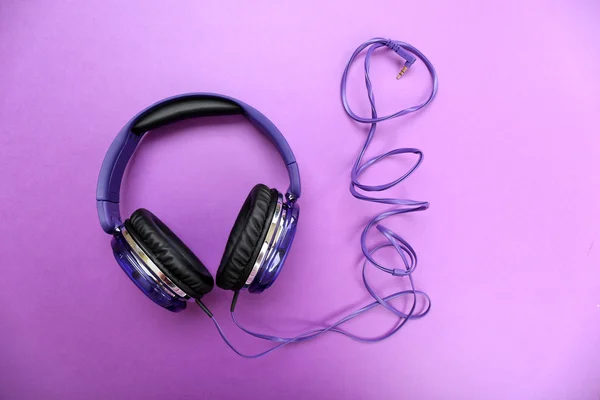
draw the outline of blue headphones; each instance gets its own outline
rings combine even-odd
[[[186,301],[191,298],[199,300],[214,288],[213,278],[205,266],[193,253],[161,220],[148,210],[142,208],[135,211],[130,218],[122,222],[119,209],[119,197],[122,178],[127,164],[144,135],[151,130],[188,118],[242,114],[275,145],[288,170],[290,185],[285,195],[262,184],[255,185],[242,207],[231,231],[216,277],[217,287],[238,292],[245,289],[253,293],[260,293],[272,285],[281,270],[294,238],[299,212],[299,208],[296,202],[301,192],[299,169],[290,146],[275,125],[256,109],[238,100],[222,95],[206,93],[192,93],[167,98],[152,105],[134,116],[122,129],[112,143],[104,159],[99,175],[96,198],[100,224],[105,232],[113,235],[111,245],[116,259],[121,267],[142,292],[157,304],[171,311],[177,312],[186,308]]]
[[[373,38],[361,44],[353,53],[342,75],[340,94],[345,111],[353,120],[369,125],[368,134],[351,171],[350,192],[356,199],[394,206],[374,216],[363,230],[360,243],[364,258],[362,278],[366,290],[373,299],[370,303],[351,312],[330,324],[325,324],[294,336],[282,337],[248,329],[235,315],[236,303],[241,290],[260,293],[270,286],[278,276],[293,241],[299,210],[296,202],[300,195],[300,176],[295,158],[288,144],[278,129],[263,115],[255,109],[235,99],[221,95],[200,93],[177,96],[163,100],[142,111],[126,124],[111,145],[102,165],[97,190],[97,203],[101,226],[108,233],[113,235],[112,246],[116,259],[127,274],[142,291],[156,303],[172,311],[180,311],[186,307],[186,300],[192,298],[212,321],[224,342],[237,354],[246,358],[258,358],[289,344],[311,340],[327,332],[334,332],[362,342],[379,342],[395,334],[410,320],[419,319],[428,314],[431,304],[429,296],[416,288],[412,275],[417,266],[417,254],[411,245],[397,233],[381,224],[386,218],[426,210],[429,202],[389,197],[373,197],[370,193],[387,191],[402,182],[414,172],[422,162],[422,152],[414,148],[397,148],[364,160],[365,154],[374,137],[378,123],[415,112],[430,104],[438,90],[438,78],[432,63],[417,49],[408,43],[382,38]],[[259,184],[252,189],[234,224],[216,275],[217,284],[220,288],[234,291],[229,312],[233,323],[248,335],[272,343],[270,348],[255,354],[244,354],[230,341],[215,317],[200,299],[214,287],[213,278],[203,264],[168,227],[148,210],[138,209],[123,224],[119,211],[119,189],[126,165],[145,132],[173,122],[194,117],[242,114],[270,139],[278,150],[287,167],[290,185],[284,196],[274,189]],[[398,79],[419,59],[426,67],[432,79],[431,93],[424,102],[388,115],[378,117],[369,72],[371,56],[380,47],[386,47],[405,60]],[[365,50],[365,82],[371,109],[371,117],[362,117],[351,111],[346,94],[349,66]],[[359,178],[364,171],[387,157],[402,154],[417,155],[413,167],[394,181],[378,185],[366,185]],[[395,325],[382,334],[371,338],[357,335],[342,328],[345,323],[379,306],[391,313],[396,319]],[[370,284],[365,271],[370,265],[398,279],[408,278],[408,286],[390,294],[380,295]],[[386,266],[374,259],[375,253],[386,247],[395,249],[401,260],[400,265]],[[372,246],[367,246],[367,235],[376,229],[385,238],[385,242]],[[405,298],[405,307],[398,308],[390,302],[397,298]]]

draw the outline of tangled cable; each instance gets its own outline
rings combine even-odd
[[[281,337],[254,332],[246,328],[236,319],[234,310],[239,292],[235,293],[231,309],[231,316],[234,323],[245,332],[255,337],[273,342],[278,344],[258,354],[246,355],[237,350],[227,338],[212,314],[210,315],[221,336],[228,346],[239,355],[246,358],[257,358],[288,344],[312,339],[328,331],[339,333],[361,342],[377,342],[388,338],[400,330],[409,319],[423,318],[429,312],[431,305],[430,298],[426,293],[415,288],[412,274],[417,266],[417,254],[410,244],[396,233],[380,224],[383,220],[397,215],[426,210],[429,206],[429,202],[395,198],[382,198],[369,196],[360,192],[382,192],[392,188],[410,176],[421,164],[424,155],[420,150],[413,148],[398,148],[375,156],[363,162],[364,156],[375,135],[377,123],[402,116],[419,110],[429,104],[436,95],[438,84],[437,75],[431,62],[416,48],[406,43],[382,38],[374,38],[363,43],[353,53],[344,70],[341,82],[341,98],[345,111],[353,120],[370,125],[367,137],[352,169],[351,176],[350,191],[355,198],[366,201],[391,205],[395,207],[375,216],[364,229],[361,236],[361,248],[365,258],[362,270],[362,278],[366,289],[375,301],[353,312],[329,326],[308,331],[293,337]],[[404,67],[398,76],[399,79],[418,58],[426,65],[432,80],[432,89],[427,99],[422,103],[382,117],[377,114],[373,89],[369,74],[371,57],[374,51],[381,47],[387,47],[405,60]],[[342,329],[338,326],[380,305],[398,317],[398,321],[392,329],[379,336],[370,338],[358,336]],[[346,91],[349,70],[356,57],[367,48],[364,64],[366,88],[371,108],[371,118],[366,118],[356,115],[349,106]],[[369,168],[388,157],[400,154],[413,154],[418,157],[413,166],[403,175],[391,182],[379,185],[367,185],[359,182],[359,177]],[[408,278],[411,289],[399,291],[381,298],[370,285],[366,276],[366,268],[369,264],[395,277]],[[389,268],[373,259],[376,252],[385,247],[393,247],[401,257],[404,268]],[[373,226],[383,235],[387,242],[370,249],[367,245],[367,237]],[[392,305],[389,301],[402,296],[412,296],[412,304],[408,312],[402,312]],[[427,304],[422,311],[416,312],[417,296],[422,296]]]

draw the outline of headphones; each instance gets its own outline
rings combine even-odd
[[[121,182],[127,164],[144,135],[151,130],[189,118],[231,115],[243,115],[275,145],[287,168],[290,184],[285,195],[262,184],[254,186],[241,208],[231,231],[216,277],[217,287],[237,293],[245,289],[252,293],[260,293],[272,285],[279,274],[291,247],[296,229],[299,213],[297,201],[301,192],[299,169],[291,148],[275,125],[256,109],[234,98],[212,93],[190,93],[164,99],[141,111],[124,126],[112,143],[101,166],[96,193],[98,215],[103,230],[112,236],[111,245],[115,257],[120,266],[141,291],[157,304],[173,312],[184,310],[189,299],[199,300],[214,288],[214,280],[206,267],[182,241],[161,220],[148,210],[139,208],[123,223],[120,215],[119,204]]]
[[[380,342],[396,334],[408,321],[423,318],[430,312],[431,300],[426,293],[416,288],[412,275],[417,266],[417,252],[405,239],[381,223],[388,218],[424,210],[429,207],[429,202],[391,197],[373,197],[370,192],[385,192],[407,179],[422,163],[423,153],[416,148],[398,148],[364,159],[365,155],[374,137],[378,123],[418,111],[430,104],[437,93],[438,79],[433,65],[420,51],[410,44],[385,38],[373,38],[363,43],[353,52],[342,75],[340,94],[345,111],[352,120],[369,125],[368,134],[351,171],[350,192],[356,199],[393,206],[373,217],[363,229],[360,242],[363,255],[362,279],[365,289],[373,299],[370,303],[351,312],[332,323],[326,324],[291,337],[282,337],[250,329],[234,315],[239,292],[246,289],[252,293],[260,293],[272,285],[280,272],[293,241],[299,214],[297,202],[301,192],[299,169],[291,149],[281,133],[263,114],[241,101],[222,95],[206,93],[185,94],[165,99],[140,112],[126,124],[110,146],[101,168],[97,190],[98,213],[103,230],[113,236],[111,244],[116,260],[131,279],[148,297],[161,306],[175,312],[186,309],[186,301],[192,298],[212,321],[224,342],[238,355],[247,358],[258,358],[289,344],[312,340],[327,332],[334,332],[361,342]],[[261,184],[255,186],[244,203],[231,231],[216,277],[217,287],[234,292],[229,312],[233,323],[246,334],[274,345],[256,354],[244,354],[231,342],[213,314],[200,299],[214,287],[214,281],[207,269],[182,241],[160,220],[148,210],[138,209],[123,224],[119,210],[119,193],[124,170],[144,134],[149,131],[187,118],[242,114],[274,144],[287,167],[290,183],[285,196]],[[385,116],[378,116],[369,72],[371,56],[379,47],[386,47],[404,60],[404,66],[398,75],[397,80],[419,59],[428,70],[432,83],[430,95],[421,103]],[[360,177],[365,170],[391,155],[412,154],[417,156],[413,166],[399,178],[384,184],[368,185],[361,182]],[[348,102],[346,90],[350,65],[365,50],[365,82],[371,109],[371,117],[362,117],[352,111]],[[380,305],[397,319],[395,325],[384,333],[373,337],[358,335],[342,328],[343,324],[368,312]],[[408,286],[388,295],[379,294],[369,282],[366,272],[368,267],[374,267],[398,279],[407,278]],[[386,247],[395,249],[402,262],[387,267],[375,260],[375,253]],[[367,235],[376,228],[386,241],[372,246],[367,244]],[[399,308],[390,302],[398,298],[406,298],[404,307]]]

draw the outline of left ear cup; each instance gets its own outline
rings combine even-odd
[[[276,189],[269,189],[266,185],[258,184],[253,188],[242,207],[231,231],[224,254],[216,275],[217,286],[226,290],[238,290],[242,289],[251,272],[260,251],[261,246],[267,234],[277,203],[278,193]]]
[[[149,211],[145,209],[138,209],[132,214],[131,218],[125,221],[125,227],[135,241],[164,274],[188,295],[198,299],[212,290],[214,283],[212,276],[203,264],[194,254],[162,221]]]

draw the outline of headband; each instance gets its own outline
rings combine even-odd
[[[292,150],[282,134],[270,120],[256,109],[236,99],[218,94],[204,93],[191,93],[171,97],[160,101],[143,110],[131,119],[121,130],[109,148],[102,164],[99,176],[96,196],[98,214],[103,231],[111,233],[122,224],[119,208],[119,197],[122,178],[127,164],[145,133],[172,123],[191,118],[230,115],[243,115],[275,145],[287,168],[290,182],[286,196],[291,200],[300,198],[301,190],[299,170]]]

